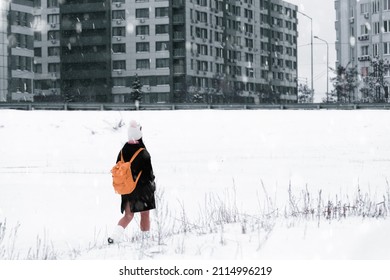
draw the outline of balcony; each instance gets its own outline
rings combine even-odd
[[[80,11],[87,11],[92,12],[101,11],[105,11],[109,9],[110,7],[109,5],[107,8],[104,2],[100,2],[102,3],[93,3],[73,4],[66,4],[61,6],[61,13],[64,14],[71,13],[76,13]]]
[[[176,57],[184,57],[186,53],[186,51],[183,47],[183,49],[173,49],[173,56]]]
[[[173,16],[173,21],[172,19],[173,24],[183,24],[185,23],[185,19],[184,15],[178,14],[174,15]]]
[[[83,30],[88,29],[100,29],[107,28],[109,27],[109,23],[107,20],[103,19],[95,19],[97,20],[93,20],[83,21],[81,22],[81,26]],[[75,30],[76,28],[76,24],[79,22],[73,21],[75,22],[69,21],[63,21],[61,24],[61,29],[64,30]]]
[[[173,67],[173,74],[179,75],[181,74],[185,74],[185,66],[181,65],[177,65]]]
[[[184,4],[185,0],[173,0],[172,5],[175,9],[176,8],[184,7]]]
[[[362,55],[364,56],[359,56],[358,59],[360,61],[370,61],[370,56],[368,55]]]
[[[184,32],[180,31],[174,31],[173,34],[173,40],[185,40],[185,37]]]
[[[61,61],[64,63],[81,62],[99,62],[110,61],[110,54],[108,53],[98,52],[100,53],[86,53],[80,54],[82,53],[68,54],[63,54],[61,57]]]
[[[358,37],[359,42],[360,41],[364,41],[369,40],[369,35],[367,34],[359,36]]]
[[[111,76],[111,72],[107,70],[76,70],[74,71],[70,70],[68,71],[62,71],[62,75],[66,77],[66,79],[87,79],[106,78],[110,78]]]

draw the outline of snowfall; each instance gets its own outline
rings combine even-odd
[[[388,215],[390,164],[390,112],[383,110],[229,110],[133,111],[33,111],[0,110],[0,259],[119,260],[123,259],[148,260],[249,259],[300,260],[390,260],[390,221]],[[151,230],[149,239],[142,241],[137,214],[127,229],[121,243],[108,246],[106,240],[120,218],[120,196],[113,191],[110,170],[122,145],[127,141],[127,125],[132,118],[142,123],[144,142],[151,155],[157,186],[157,209],[151,211]],[[342,205],[364,204],[360,212],[326,216],[328,201]],[[314,213],[304,213],[303,209],[313,209]]]

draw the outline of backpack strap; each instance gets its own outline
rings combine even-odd
[[[137,150],[134,154],[130,160],[130,163],[134,162],[133,161],[138,155],[143,149],[144,151],[144,148],[141,148]]]
[[[123,162],[124,162],[123,156],[123,152],[121,148],[120,156],[121,154],[121,158],[120,161]]]

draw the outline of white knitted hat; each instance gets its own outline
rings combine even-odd
[[[128,132],[128,140],[139,140],[141,137],[142,139],[142,134],[141,125],[136,121],[135,120],[131,120],[129,125]]]

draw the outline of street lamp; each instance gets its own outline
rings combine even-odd
[[[312,102],[314,102],[314,92],[313,69],[313,22],[312,17],[311,17],[304,13],[298,10],[297,11],[297,12],[310,19],[311,23],[311,36],[310,34],[311,43],[310,41],[311,47],[311,84],[312,98]]]
[[[327,75],[326,82],[327,80],[326,87],[326,94],[327,104],[329,101],[329,46],[327,41],[318,37],[319,36],[314,36],[314,38],[319,40],[323,42],[325,42],[327,49],[327,58],[326,71]]]

